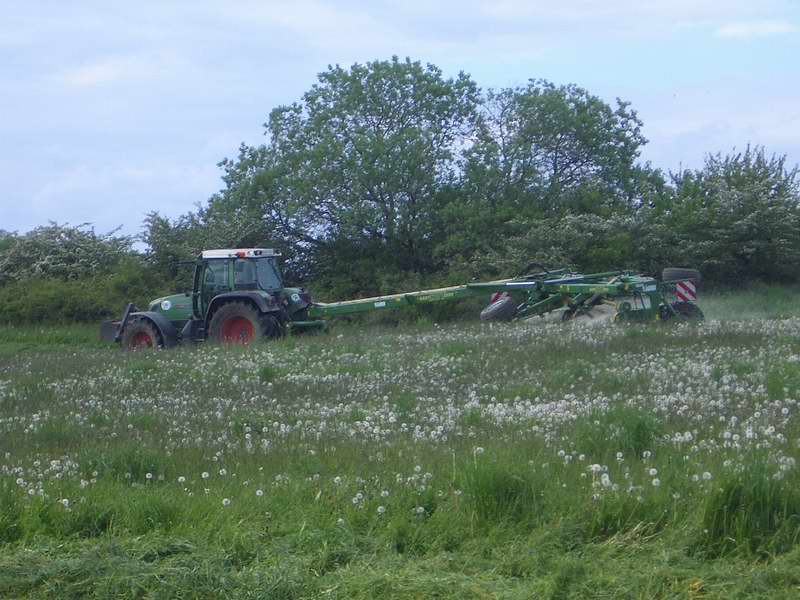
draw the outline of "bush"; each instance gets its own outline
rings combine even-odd
[[[62,225],[52,222],[48,225],[36,228],[24,235],[5,235],[0,246],[0,285],[8,280],[17,281],[33,278],[49,278],[65,280],[75,280],[91,276],[99,272],[111,272],[124,257],[131,255],[132,238],[128,236],[117,236],[112,233],[98,236],[88,224],[74,226]]]
[[[120,316],[126,303],[132,301],[141,306],[164,292],[151,272],[143,265],[134,259],[127,259],[121,263],[117,270],[110,274],[71,280],[43,279],[26,279],[12,282],[0,288],[0,324],[83,322],[95,321]]]

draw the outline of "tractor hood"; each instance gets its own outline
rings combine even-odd
[[[148,307],[149,311],[161,313],[170,321],[184,321],[192,318],[192,298],[190,294],[184,293],[167,296],[153,300]]]

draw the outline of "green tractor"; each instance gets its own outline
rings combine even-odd
[[[169,348],[182,343],[209,340],[221,343],[246,345],[262,339],[283,337],[289,329],[296,330],[324,328],[324,321],[310,321],[308,315],[312,303],[310,295],[302,288],[284,287],[282,275],[277,261],[279,254],[270,249],[203,250],[195,265],[192,292],[171,295],[153,300],[145,311],[141,311],[132,304],[128,304],[120,321],[105,321],[101,326],[101,340],[120,342],[124,349]]]

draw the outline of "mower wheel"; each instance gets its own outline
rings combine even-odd
[[[683,321],[702,321],[704,316],[701,310],[696,304],[689,302],[674,302],[670,304],[672,310],[666,307],[663,307],[661,316],[662,320],[668,321],[673,319]]]
[[[128,323],[122,333],[121,340],[121,346],[124,350],[129,351],[153,350],[160,348],[162,345],[158,331],[154,325],[148,320],[143,318],[139,318]]]
[[[214,313],[209,326],[208,335],[209,339],[218,343],[248,345],[266,338],[274,338],[281,337],[282,329],[279,320],[272,314],[262,314],[253,306],[244,302],[229,302],[221,307]]]
[[[681,281],[690,280],[696,282],[701,282],[701,275],[698,270],[685,268],[665,268],[662,272],[662,281]]]
[[[480,319],[483,321],[510,321],[516,315],[517,309],[517,305],[513,297],[503,294],[480,312]]]

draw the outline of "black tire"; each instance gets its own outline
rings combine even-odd
[[[665,268],[662,272],[662,281],[680,281],[689,280],[698,283],[701,281],[701,275],[698,270],[685,268]]]
[[[663,307],[661,316],[662,320],[667,321],[673,320],[678,321],[700,321],[704,320],[704,316],[701,310],[696,304],[689,302],[671,302],[672,311],[667,307]]]
[[[513,297],[507,294],[503,294],[500,298],[490,304],[480,312],[480,317],[481,321],[510,321],[516,315],[517,309],[517,305]]]
[[[220,307],[214,314],[209,325],[208,338],[212,341],[219,343],[248,345],[266,339],[282,337],[284,329],[280,320],[272,314],[262,314],[252,305],[246,302],[229,302]]]
[[[137,318],[126,324],[121,337],[121,346],[124,350],[129,351],[155,350],[163,347],[163,342],[157,329],[149,320],[142,318]]]
[[[261,316],[262,329],[265,338],[272,339],[276,339],[284,337],[286,334],[287,328],[284,320],[273,314],[266,314]]]

